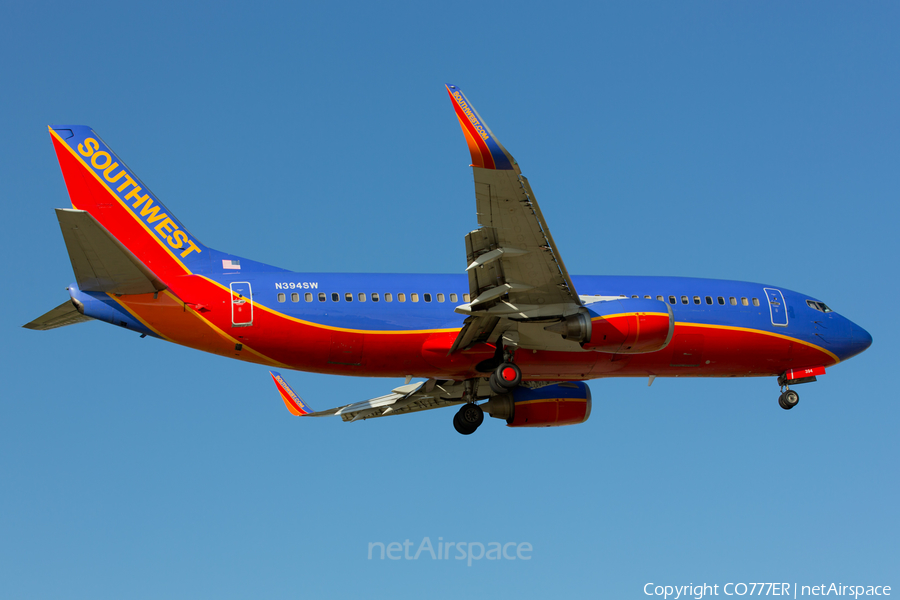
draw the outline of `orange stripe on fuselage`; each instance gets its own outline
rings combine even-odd
[[[190,307],[186,307],[182,301],[168,290],[163,290],[154,300],[154,294],[110,296],[143,324],[168,341],[220,355],[271,366],[287,367],[288,366],[259,352],[249,345],[250,340],[245,340],[228,334],[205,319]],[[244,347],[238,352],[235,345],[240,344]]]

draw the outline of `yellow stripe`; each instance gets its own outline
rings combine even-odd
[[[104,187],[119,203],[147,232],[182,268],[188,274],[192,273],[171,250],[163,242],[157,235],[153,233],[146,223],[137,216],[131,209],[107,184],[92,168],[85,163],[81,156],[64,141],[53,129],[48,126],[50,133],[85,167],[87,171],[91,173],[97,181],[101,183]],[[125,168],[125,165],[120,163],[121,167]],[[149,193],[149,189],[144,191]]]
[[[592,321],[613,318],[644,315],[659,316],[669,318],[669,313],[649,312],[644,312],[642,311],[640,312],[620,313],[608,315],[604,315],[592,318]]]
[[[270,364],[285,368],[291,369],[292,367],[271,358],[253,349],[244,342],[240,341],[226,333],[195,310],[190,309],[190,313],[214,330],[217,334],[235,344],[241,344],[244,349],[270,363]],[[184,304],[182,300],[173,294],[168,290],[163,290],[163,293],[167,294],[178,302]]]
[[[710,324],[702,324],[676,321],[674,326],[707,328],[736,331],[747,333],[752,333],[770,336],[798,343],[818,350],[831,357],[837,364],[841,360],[833,353],[824,348],[812,343],[808,342],[789,336],[768,331],[742,327]],[[646,313],[634,312],[632,313],[620,313],[593,318],[592,321],[609,318],[631,316],[643,314],[662,316],[669,317],[668,313]]]
[[[705,328],[729,330],[747,333],[753,333],[770,336],[794,342],[816,349],[828,355],[837,363],[841,361],[835,354],[817,345],[789,336],[763,330],[733,326],[707,324],[703,324],[684,322],[676,322],[675,326]]]
[[[292,367],[271,358],[255,350],[244,343],[230,336],[192,309],[190,309],[190,313],[199,319],[206,325],[223,338],[235,344],[241,344],[243,349],[259,357],[273,365],[285,368],[291,369]],[[119,301],[114,295],[107,292],[107,296],[123,308],[137,320],[164,340],[180,345],[184,345],[174,339],[167,336],[162,333],[125,304]],[[160,292],[167,295],[180,304],[184,305],[183,301],[167,289]]]
[[[119,301],[116,296],[106,291],[107,296],[123,308],[137,320],[164,340],[178,344],[178,342],[161,333],[161,332],[151,325],[129,307],[125,304]]]

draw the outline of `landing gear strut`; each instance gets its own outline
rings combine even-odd
[[[454,417],[453,422],[454,427],[458,433],[465,435],[469,435],[475,432],[484,420],[484,412],[479,406],[473,403],[467,403],[462,405]]]
[[[796,391],[788,389],[782,393],[779,397],[778,402],[781,407],[786,410],[790,410],[799,403],[799,395]]]

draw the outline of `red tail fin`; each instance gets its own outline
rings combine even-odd
[[[50,132],[73,207],[88,212],[120,242],[161,279],[208,270],[209,252],[175,217],[89,126],[50,126]]]

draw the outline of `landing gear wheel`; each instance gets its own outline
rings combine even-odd
[[[501,394],[506,393],[518,386],[521,381],[522,376],[521,371],[518,366],[513,363],[505,362],[500,364],[492,374],[489,380],[490,386],[493,392],[497,394]]]
[[[787,390],[779,396],[779,404],[783,409],[787,410],[791,409],[798,404],[799,400],[799,395],[796,391],[792,390]]]
[[[457,432],[464,435],[469,435],[475,432],[479,426],[484,422],[484,412],[479,406],[473,403],[468,403],[461,406],[459,410],[453,418],[453,425]]]

